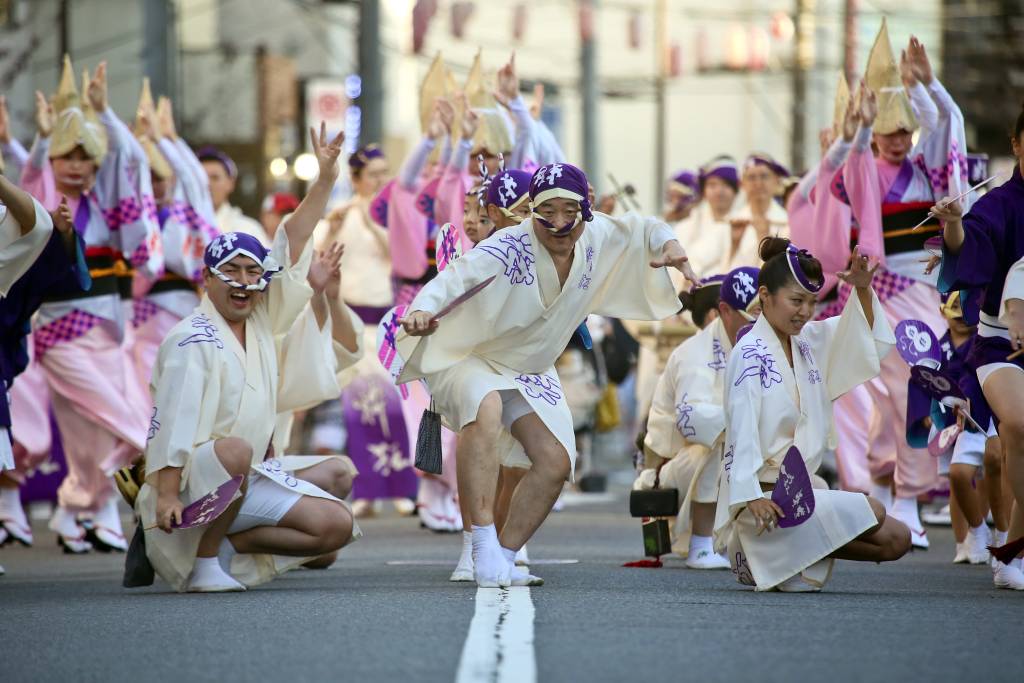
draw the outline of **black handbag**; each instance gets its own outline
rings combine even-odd
[[[155,573],[146,553],[144,533],[142,523],[137,525],[125,558],[125,569],[122,583],[125,588],[130,588],[150,586],[154,583]]]
[[[631,490],[629,503],[631,516],[636,518],[657,517],[671,517],[677,515],[679,507],[678,494],[677,488],[660,489],[660,468],[659,466],[655,480],[654,489],[648,490]]]
[[[437,475],[442,473],[441,419],[439,414],[434,411],[434,404],[432,399],[430,408],[424,410],[419,428],[416,445],[415,460],[415,467],[424,472]]]

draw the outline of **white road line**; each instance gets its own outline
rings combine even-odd
[[[536,679],[536,664],[534,650],[534,608],[528,587],[514,587],[507,589],[478,588],[475,603],[475,611],[464,646],[456,676],[456,683],[534,683]]]

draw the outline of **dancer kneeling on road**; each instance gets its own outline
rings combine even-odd
[[[530,184],[532,216],[518,225],[494,233],[428,283],[413,302],[396,345],[406,363],[399,382],[425,378],[439,412],[451,428],[460,432],[457,459],[459,483],[468,490],[472,523],[474,571],[478,586],[497,587],[533,581],[512,567],[514,555],[548,516],[576,459],[572,417],[553,364],[588,313],[635,319],[663,319],[677,312],[680,304],[664,266],[674,266],[692,278],[685,253],[664,222],[633,215],[614,217],[591,213],[586,175],[571,164],[557,163],[538,168]],[[494,525],[494,501],[499,465],[495,444],[503,425],[522,445],[533,466],[516,488],[500,538]],[[433,316],[472,287],[494,280],[439,323]]]
[[[807,592],[820,590],[830,576],[834,558],[878,562],[899,559],[911,548],[909,528],[887,514],[880,503],[859,493],[813,489],[813,507],[806,498],[790,510],[790,518],[782,519],[783,511],[770,496],[776,485],[790,487],[802,468],[783,468],[783,461],[795,445],[810,476],[815,473],[828,446],[832,429],[832,402],[841,395],[878,374],[881,361],[896,341],[871,286],[875,268],[869,268],[867,258],[855,250],[849,271],[836,275],[855,288],[840,316],[812,323],[816,293],[824,283],[820,261],[783,238],[767,237],[759,245],[764,264],[757,279],[763,314],[732,351],[727,367],[725,387],[726,435],[715,527],[716,548],[727,548],[739,580],[762,591]]]
[[[156,572],[176,590],[203,592],[239,590],[268,580],[294,566],[339,549],[353,538],[353,517],[337,498],[288,471],[273,455],[271,444],[278,404],[279,361],[274,338],[287,333],[313,294],[306,280],[313,248],[309,239],[324,210],[337,174],[343,134],[328,142],[323,125],[318,137],[310,131],[320,173],[304,200],[277,233],[270,253],[255,238],[241,233],[225,233],[206,247],[204,277],[207,293],[195,312],[174,327],[160,347],[152,381],[155,404],[146,452],[146,479],[135,505],[145,533],[145,551]],[[241,474],[243,494],[212,522],[191,529],[174,529],[184,507]],[[322,370],[311,362],[307,371],[312,374]]]

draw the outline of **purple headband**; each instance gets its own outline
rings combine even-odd
[[[212,146],[206,146],[197,151],[196,155],[201,161],[215,161],[220,163],[224,168],[230,178],[236,179],[238,175],[237,167],[231,158],[224,152]]]
[[[516,169],[506,169],[491,179],[487,190],[487,204],[492,204],[508,212],[517,207],[523,200],[528,198],[532,175],[528,172]]]
[[[722,180],[731,186],[734,190],[738,190],[739,180],[739,173],[735,160],[727,156],[720,156],[710,161],[701,168],[698,177],[699,189],[703,192],[704,185],[709,178],[716,177]]]
[[[204,264],[215,276],[230,286],[239,289],[261,291],[266,288],[274,274],[280,271],[281,267],[257,238],[245,233],[237,232],[228,232],[220,235],[209,243],[204,253]],[[230,278],[218,269],[238,255],[246,256],[262,267],[264,271],[259,281],[255,284],[245,285]]]
[[[724,278],[720,292],[720,300],[738,312],[748,321],[753,322],[754,318],[749,314],[748,309],[757,299],[759,269],[752,267],[739,267],[729,272]]]
[[[369,144],[353,153],[349,158],[348,163],[351,170],[358,170],[363,168],[373,159],[380,158],[384,158],[384,154],[377,144]]]
[[[750,155],[744,163],[744,170],[756,165],[763,165],[770,169],[773,173],[781,178],[789,177],[790,174],[787,168],[783,166],[768,155],[755,153]]]
[[[683,170],[674,176],[670,182],[671,187],[689,196],[693,194],[694,198],[699,193],[700,185],[698,177],[694,172],[687,170]]]
[[[823,282],[814,283],[807,277],[799,263],[799,257],[814,258],[806,249],[799,249],[791,243],[787,248],[785,254],[790,271],[800,287],[809,293],[815,294],[822,289]]]
[[[565,235],[577,226],[581,217],[583,222],[589,222],[593,220],[589,198],[589,186],[586,176],[582,170],[568,163],[552,163],[539,168],[532,177],[529,192],[534,219],[550,232],[557,235]],[[564,198],[576,201],[580,204],[580,216],[570,225],[560,229],[536,214],[536,207],[553,198]]]

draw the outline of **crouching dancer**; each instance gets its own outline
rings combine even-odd
[[[206,295],[194,312],[175,326],[160,346],[152,381],[155,405],[146,452],[146,479],[135,505],[144,532],[145,552],[157,574],[178,591],[210,592],[238,590],[266,581],[303,562],[336,551],[353,537],[353,519],[339,499],[287,470],[270,449],[278,403],[279,361],[275,338],[287,334],[313,294],[306,280],[312,253],[309,237],[323,213],[338,172],[336,161],[344,138],[341,134],[328,143],[323,125],[319,137],[310,133],[320,172],[305,199],[277,233],[270,253],[254,237],[228,232],[212,241],[204,253]],[[212,492],[238,474],[244,476],[240,494],[220,516],[204,526],[175,530],[185,506]],[[322,369],[310,362],[307,370],[312,378]]]
[[[554,364],[582,320],[590,313],[635,319],[663,319],[677,312],[680,304],[664,266],[674,266],[693,279],[684,251],[664,222],[631,214],[616,218],[591,212],[586,175],[573,165],[555,163],[539,168],[530,186],[531,218],[491,235],[429,282],[415,298],[403,323],[406,334],[396,339],[399,352],[406,361],[400,383],[425,377],[439,413],[459,436],[457,463],[460,488],[465,485],[472,525],[474,571],[478,586],[493,587],[536,583],[512,568],[514,556],[547,517],[572,469],[576,451],[572,419]],[[499,467],[496,445],[503,426],[521,443],[532,466],[513,494],[507,520],[499,534],[494,523],[494,500]],[[469,290],[492,279],[479,294],[457,307],[439,324],[434,316]]]

